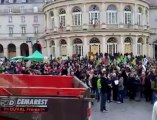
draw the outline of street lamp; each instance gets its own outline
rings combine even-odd
[[[26,43],[31,43],[32,48],[33,47],[32,38],[33,37],[27,37]]]

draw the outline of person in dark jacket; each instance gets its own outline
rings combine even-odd
[[[151,100],[151,80],[149,76],[150,75],[146,75],[144,87],[145,96],[146,102],[152,101]]]
[[[135,79],[135,77],[133,73],[132,73],[128,79],[128,84],[129,96],[130,100],[134,99],[133,100],[135,99],[136,91],[136,87],[135,82],[136,84]]]
[[[100,109],[101,112],[106,111],[107,111],[106,106],[107,97],[107,93],[108,89],[107,91],[108,85],[106,75],[107,74],[103,74],[103,76],[101,78],[101,96]]]
[[[96,71],[95,71],[91,80],[91,84],[92,88],[91,89],[91,93],[94,95],[96,95],[96,100],[99,101],[100,97],[97,86],[98,76]]]
[[[64,66],[62,70],[61,76],[62,74],[62,76],[65,75],[67,76],[68,74],[67,68]]]
[[[114,74],[113,72],[112,76],[111,80],[112,78],[112,82],[113,96],[113,100],[116,101],[118,100],[118,83],[119,81],[115,72]]]
[[[128,90],[127,85],[128,77],[125,70],[123,68],[122,70],[121,77],[122,75],[124,82],[123,80],[124,88],[124,97],[127,98],[128,93],[127,92]]]

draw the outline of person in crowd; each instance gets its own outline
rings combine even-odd
[[[136,90],[135,88],[136,95],[135,93],[136,97],[136,101],[141,101],[141,82],[140,78],[137,74],[136,72],[135,77],[135,84],[134,82],[135,86]]]
[[[19,74],[42,75],[54,75],[71,76],[75,76],[86,84],[90,89],[92,94],[94,94],[97,101],[101,100],[101,110],[104,111],[106,102],[102,101],[104,100],[110,102],[113,100],[117,102],[123,102],[123,98],[127,98],[134,99],[140,102],[141,96],[146,98],[146,101],[150,101],[152,93],[152,87],[151,82],[155,81],[157,77],[157,62],[144,56],[135,56],[132,54],[127,54],[113,53],[115,54],[102,53],[98,54],[93,55],[91,60],[91,57],[87,55],[85,57],[78,55],[73,55],[70,59],[70,56],[67,60],[63,60],[59,58],[50,59],[50,61],[46,62],[38,62],[34,61],[30,62],[24,61],[15,61],[17,62],[6,61],[0,64],[0,74]]]
[[[148,103],[149,101],[150,103],[152,94],[151,91],[151,81],[150,76],[149,78],[150,73],[146,73],[145,82],[144,86],[145,94],[145,98]]]
[[[102,78],[101,76],[101,96],[100,109],[101,112],[107,111],[106,105],[107,97],[107,89],[108,85],[106,77],[106,74],[103,74]]]
[[[100,98],[97,86],[98,76],[97,70],[96,72],[95,70],[92,78],[91,81],[92,88],[91,89],[91,93],[96,96],[96,100],[99,101]]]
[[[111,78],[112,82],[113,96],[113,101],[117,102],[118,98],[118,87],[119,81],[117,76],[116,73],[112,73],[112,77]]]
[[[128,84],[129,96],[130,100],[134,100],[135,99],[136,91],[135,78],[134,73],[131,73],[128,79]]]
[[[123,84],[124,80],[123,77],[120,77],[118,85],[118,94],[119,102],[117,103],[123,103],[124,93],[124,82]]]

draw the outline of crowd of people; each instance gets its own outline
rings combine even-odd
[[[57,59],[50,60],[46,62],[27,62],[29,61],[14,62],[6,61],[0,65],[0,74],[19,74],[42,75],[64,75],[68,76],[68,75],[77,77],[82,81],[91,89],[91,93],[94,98],[98,101],[100,101],[100,109],[102,112],[107,110],[106,106],[106,102],[111,102],[113,101],[119,103],[124,103],[124,98],[128,98],[132,100],[140,101],[142,97],[148,102],[152,100],[152,88],[157,85],[156,83],[157,79],[157,64],[155,60],[148,59],[146,56],[134,56],[131,54],[127,54],[123,55],[119,53],[116,53],[112,55],[106,54],[96,54],[92,56],[81,57],[80,55],[73,55],[70,59],[70,56],[67,60]],[[152,81],[154,83],[155,83],[152,87]]]

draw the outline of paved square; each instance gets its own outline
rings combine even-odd
[[[115,102],[109,103],[107,105],[108,112],[102,113],[100,111],[100,103],[95,102],[95,104],[92,111],[92,119],[90,120],[151,120],[152,111],[153,105],[149,103],[147,103],[144,101],[139,102],[133,101],[125,101],[125,103],[121,104],[113,103]]]

